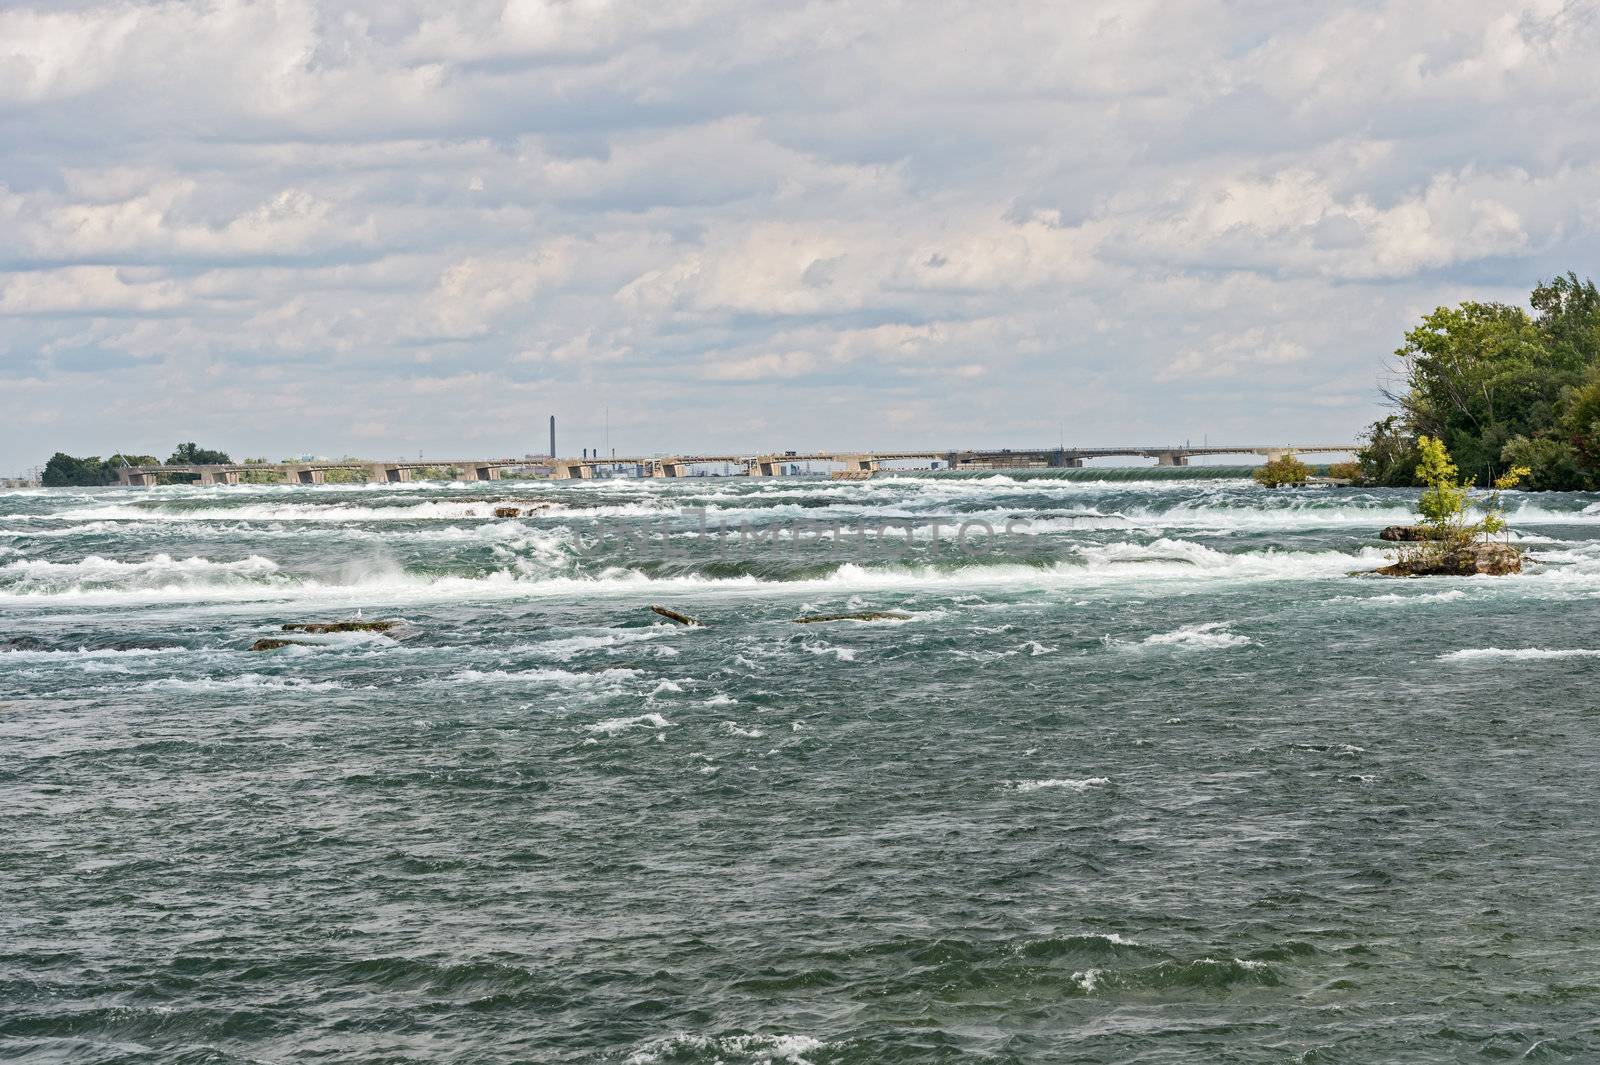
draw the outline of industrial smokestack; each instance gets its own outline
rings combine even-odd
[[[550,449],[550,457],[553,459],[557,457],[556,446],[556,417],[552,414],[549,419]]]

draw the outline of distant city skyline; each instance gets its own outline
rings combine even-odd
[[[551,411],[569,443],[624,452],[955,446],[1346,440],[1384,411],[1380,393],[1404,330],[1435,305],[1471,298],[1521,303],[1537,278],[1595,271],[1600,177],[1600,19],[1577,3],[1042,4],[484,3],[88,3],[0,10],[0,476],[24,472],[52,454],[168,453],[177,441],[280,459],[285,449],[372,456],[542,453]]]

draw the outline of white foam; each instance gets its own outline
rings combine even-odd
[[[631,729],[644,728],[664,729],[673,726],[671,722],[658,713],[650,713],[642,715],[609,719],[585,726],[585,730],[610,736],[614,736]]]
[[[1064,789],[1081,793],[1093,788],[1103,786],[1110,783],[1110,779],[1105,777],[1091,777],[1082,779],[1060,778],[1022,781],[1016,782],[1012,785],[1018,792],[1030,792],[1045,789]]]
[[[490,683],[550,683],[572,685],[603,683],[612,683],[638,675],[640,671],[636,669],[617,667],[588,672],[573,672],[556,668],[537,668],[525,670],[495,670],[483,671],[472,669],[462,670],[451,677],[447,683],[473,684]]]
[[[189,679],[177,678],[164,678],[147,682],[141,686],[147,690],[174,690],[200,692],[237,690],[241,689],[316,692],[324,692],[344,689],[345,685],[337,681],[315,681],[302,678],[291,678],[272,677],[256,673],[245,673],[233,677]]]
[[[804,1055],[813,1053],[826,1045],[821,1041],[805,1035],[742,1035],[717,1037],[695,1036],[680,1032],[665,1038],[651,1041],[630,1054],[623,1065],[657,1065],[662,1062],[684,1060],[689,1053],[697,1060],[708,1053],[718,1065],[736,1065],[742,1061],[752,1065],[771,1065],[776,1062],[786,1062],[792,1065],[811,1065]]]
[[[1507,649],[1493,647],[1489,648],[1463,649],[1438,656],[1441,661],[1464,661],[1497,659],[1531,661],[1600,656],[1600,649],[1587,649],[1581,648],[1559,649],[1531,648]]]
[[[36,565],[26,561],[0,566],[0,597],[73,595],[87,601],[128,602],[177,599],[248,601],[305,599],[404,602],[424,600],[623,594],[788,592],[829,596],[845,592],[936,588],[1117,586],[1150,580],[1287,580],[1343,577],[1355,562],[1368,557],[1335,552],[1252,552],[1229,554],[1184,541],[1162,540],[1146,545],[1120,543],[1079,548],[1083,562],[1061,562],[1042,567],[1013,563],[978,563],[947,567],[845,563],[826,576],[789,581],[694,575],[655,577],[616,565],[583,577],[555,571],[572,563],[553,538],[529,543],[536,557],[502,554],[505,568],[477,576],[434,576],[409,573],[382,556],[351,559],[338,581],[284,574],[273,561],[258,556],[227,563],[159,556],[144,563],[123,563],[91,556],[79,563],[42,563],[39,570],[12,569]],[[1385,556],[1374,551],[1370,557],[1379,562]]]
[[[0,595],[19,597],[54,596],[103,593],[164,591],[268,583],[284,580],[275,561],[255,555],[237,561],[219,562],[199,557],[176,559],[162,553],[142,561],[130,562],[90,555],[76,562],[62,563],[40,560],[23,560],[0,565]]]
[[[118,659],[177,654],[194,655],[200,652],[180,647],[162,647],[158,648],[128,648],[124,649],[108,648],[99,649],[53,650],[0,649],[0,660],[9,661],[51,660],[80,661],[87,659]]]
[[[195,507],[187,502],[196,498],[208,501],[227,498],[216,494],[132,505],[116,504],[64,510],[33,518],[101,522],[256,522],[379,523],[480,519],[520,527],[509,519],[496,519],[495,510],[511,506],[520,510],[519,518],[535,519],[555,515],[572,520],[669,515],[682,512],[675,504],[646,500],[585,506],[544,499],[516,499],[413,501],[384,506],[336,502],[277,502]]]
[[[1255,643],[1251,638],[1228,631],[1229,622],[1214,622],[1209,623],[1186,625],[1170,632],[1151,635],[1136,644],[1131,644],[1121,641],[1107,641],[1122,649],[1160,648],[1187,651],[1219,650],[1245,646]]]
[[[564,661],[585,653],[651,640],[674,633],[674,629],[664,625],[654,625],[641,629],[623,629],[609,630],[600,634],[566,637],[528,645],[521,645],[511,648],[511,652],[527,652]]]
[[[1412,594],[1391,593],[1369,596],[1341,596],[1333,597],[1332,602],[1353,602],[1371,605],[1413,604],[1451,602],[1466,598],[1467,593],[1460,589],[1451,589],[1437,592]]]

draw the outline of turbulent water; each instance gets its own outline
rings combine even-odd
[[[1069,476],[643,481],[10,492],[0,495],[0,1055],[7,1062],[790,1062],[1420,1062],[1600,1059],[1600,697],[1600,496],[1514,496],[1510,518],[1535,562],[1521,577],[1401,581],[1351,575],[1382,563],[1375,531],[1410,515],[1413,494],[1339,489],[1267,492],[1242,480],[1078,470]],[[403,619],[396,631],[295,637],[300,646],[249,652],[284,623],[353,617]],[[795,625],[802,613],[904,611],[904,620]],[[702,618],[696,629],[663,622],[650,603]]]

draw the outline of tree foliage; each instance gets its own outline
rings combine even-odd
[[[1292,454],[1287,454],[1269,461],[1254,471],[1252,475],[1256,481],[1266,487],[1301,486],[1305,484],[1311,475],[1312,469]]]
[[[1424,435],[1442,442],[1451,460],[1477,486],[1490,487],[1509,466],[1527,467],[1526,486],[1544,490],[1582,489],[1600,484],[1600,294],[1593,282],[1569,273],[1537,285],[1529,297],[1530,311],[1504,304],[1469,301],[1454,307],[1438,307],[1405,335],[1405,342],[1396,352],[1405,373],[1405,389],[1393,396],[1401,413],[1373,424],[1361,456],[1364,482],[1391,485],[1408,484],[1401,471],[1417,463],[1401,461],[1416,437]]]
[[[1466,518],[1471,482],[1459,480],[1459,471],[1442,442],[1436,438],[1422,436],[1417,440],[1421,459],[1415,472],[1417,480],[1426,486],[1419,499],[1418,506],[1424,521],[1432,531],[1431,541],[1449,543],[1468,539]]]
[[[1421,460],[1415,435],[1402,428],[1399,415],[1391,415],[1372,424],[1365,435],[1367,444],[1356,453],[1360,472],[1360,481],[1365,484],[1384,487],[1408,487],[1416,484],[1416,469]]]
[[[58,451],[46,462],[41,479],[45,487],[79,487],[108,485],[120,482],[119,471],[125,466],[162,466],[161,460],[151,455],[116,454],[104,459],[98,456],[76,457]],[[202,448],[190,442],[178,445],[167,461],[168,465],[226,464],[232,462],[226,453]],[[173,479],[191,479],[196,475],[174,474],[160,474],[164,483]]]
[[[114,455],[105,459],[95,456],[80,458],[57,452],[46,463],[40,480],[45,487],[84,487],[114,484],[119,481],[118,470],[125,465],[156,465],[159,461],[155,457],[146,455]]]
[[[231,460],[227,453],[221,451],[201,448],[194,442],[186,442],[178,444],[166,463],[170,465],[202,465],[231,464]]]
[[[1506,528],[1503,505],[1503,492],[1515,487],[1531,473],[1527,466],[1513,466],[1496,477],[1487,496],[1476,504],[1483,512],[1482,519],[1474,523],[1470,518],[1473,484],[1470,479],[1462,479],[1443,442],[1436,438],[1422,436],[1417,440],[1421,459],[1415,472],[1418,481],[1426,486],[1418,501],[1419,511],[1431,531],[1425,547],[1414,549],[1420,551],[1447,551],[1476,539],[1502,533]]]

